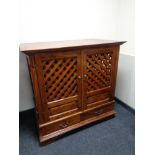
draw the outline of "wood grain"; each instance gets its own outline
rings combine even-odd
[[[109,40],[93,39],[86,39],[82,40],[74,40],[62,41],[46,42],[28,43],[24,43],[20,45],[20,51],[22,51],[26,54],[40,53],[44,52],[48,52],[49,50],[53,51],[56,50],[60,51],[58,50],[76,49],[77,51],[77,49],[93,47],[107,47],[118,46],[126,42],[124,41],[115,41]]]
[[[116,84],[117,70],[119,54],[119,46],[125,42],[91,39],[83,40],[59,42],[38,43],[22,44],[20,50],[27,55],[28,64],[34,92],[35,100],[36,114],[38,121],[38,126],[40,141],[42,144],[53,140],[63,134],[74,129],[78,128],[95,121],[105,119],[114,116],[114,96]]]

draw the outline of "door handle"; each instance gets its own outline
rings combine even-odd
[[[81,79],[81,76],[79,74],[78,79]]]
[[[87,76],[85,73],[84,75],[85,79]]]

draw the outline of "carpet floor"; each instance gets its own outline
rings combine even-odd
[[[24,114],[20,114],[19,129],[19,151],[20,155],[134,155],[135,153],[135,126],[135,114],[120,104],[116,103],[115,106],[115,110],[117,113],[115,117],[106,121],[101,121],[74,131],[64,136],[53,143],[49,144],[45,146],[41,146],[39,145],[37,133],[35,123],[34,114],[29,112],[24,112]]]

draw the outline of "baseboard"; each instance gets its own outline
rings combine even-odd
[[[19,121],[22,121],[26,119],[34,119],[35,117],[35,109],[33,108],[34,109],[29,109],[25,111],[20,111],[19,114]]]
[[[135,109],[134,109],[122,101],[116,97],[115,98],[116,102],[121,105],[135,115]]]

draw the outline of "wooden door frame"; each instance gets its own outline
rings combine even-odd
[[[119,56],[119,46],[117,47],[106,47],[100,48],[102,47],[96,48],[85,49],[81,50],[82,62],[82,87],[83,87],[82,89],[83,93],[82,97],[83,105],[83,110],[87,109],[87,105],[88,101],[87,98],[88,94],[87,89],[87,77],[85,76],[87,73],[87,63],[86,58],[87,54],[95,54],[96,52],[98,53],[102,53],[106,48],[106,50],[110,49],[113,53],[112,66],[111,83],[110,87],[108,87],[100,89],[95,90],[91,92],[88,93],[96,94],[95,93],[97,94],[99,90],[102,93],[106,92],[106,93],[108,92],[114,97],[115,90],[116,78],[118,62],[118,60],[117,60]]]
[[[44,82],[42,70],[42,60],[46,60],[46,61],[51,59],[51,57],[56,58],[63,58],[76,57],[77,59],[77,73],[79,78],[76,80],[78,80],[77,84],[78,98],[78,107],[80,111],[82,108],[82,81],[81,62],[81,51],[77,50],[79,51],[76,50],[76,52],[68,51],[58,51],[57,53],[53,53],[50,51],[47,53],[40,53],[35,56],[36,73],[38,78],[38,85],[40,92],[40,97],[42,106],[41,111],[41,113],[45,113],[46,117],[46,121],[44,122],[49,122],[50,120],[50,115],[47,104],[48,102],[46,96],[45,91],[43,87],[44,87]]]

